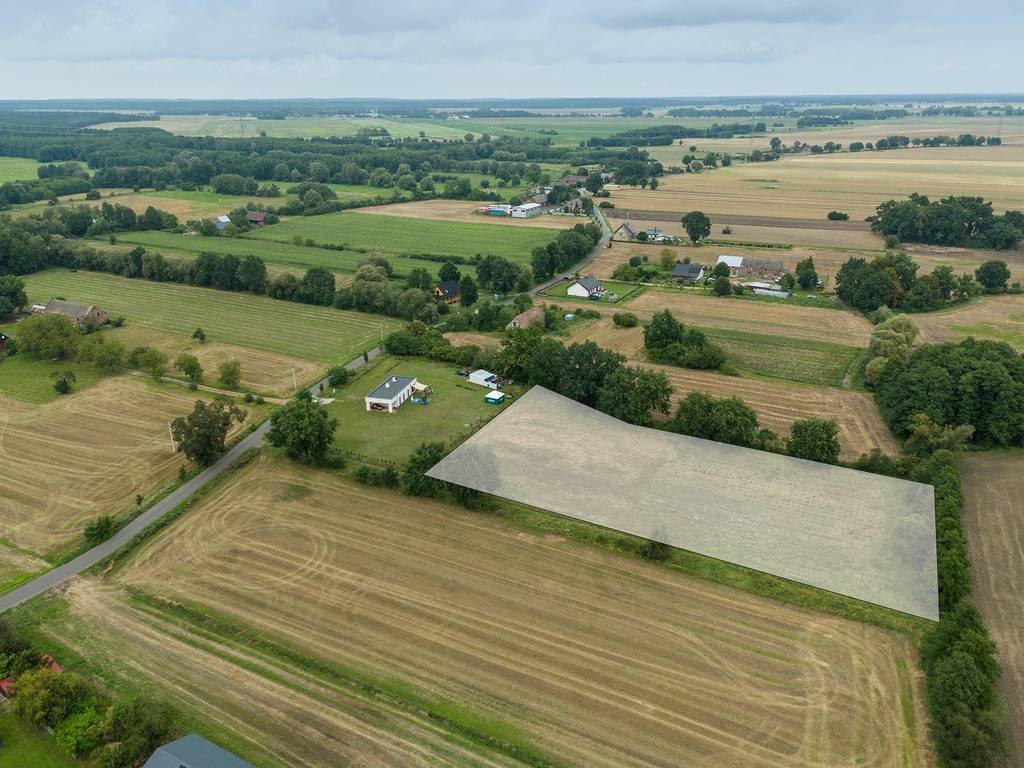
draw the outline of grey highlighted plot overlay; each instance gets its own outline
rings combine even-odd
[[[934,494],[930,486],[626,424],[543,388],[536,386],[430,470],[428,476],[635,535],[932,620],[938,620]]]

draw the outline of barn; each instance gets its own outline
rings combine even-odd
[[[52,299],[41,312],[48,314],[59,314],[69,318],[77,326],[91,328],[104,324],[108,321],[108,314],[97,307],[58,299]]]
[[[411,397],[417,382],[417,378],[402,376],[391,376],[383,382],[364,398],[367,411],[385,411],[392,413]]]

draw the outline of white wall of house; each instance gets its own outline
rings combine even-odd
[[[567,295],[574,297],[584,298],[588,298],[591,294],[589,290],[577,281],[567,287]]]
[[[386,407],[389,413],[393,413],[399,406],[411,397],[415,380],[404,388],[397,391],[390,399],[378,397],[370,397],[368,396],[364,398],[366,409],[368,411],[372,410],[371,406],[376,404]]]

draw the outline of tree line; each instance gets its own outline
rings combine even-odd
[[[994,213],[992,204],[980,197],[962,196],[951,196],[937,200],[930,200],[927,196],[914,193],[906,201],[890,200],[878,205],[875,215],[869,218],[872,230],[901,241],[960,246],[977,245],[999,249],[1011,249],[1024,237],[1024,211],[1009,210],[999,217]]]

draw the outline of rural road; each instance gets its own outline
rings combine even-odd
[[[260,446],[271,425],[269,419],[224,454],[218,461],[188,481],[127,524],[109,539],[64,564],[45,573],[0,597],[0,612],[8,610],[59,585],[111,555],[129,542],[147,527],[164,516],[221,474],[248,450]],[[354,369],[365,362],[361,355],[346,364],[345,368]],[[325,378],[310,388],[311,393],[318,394],[326,382]],[[382,353],[379,346],[368,352],[370,360]]]
[[[533,287],[528,293],[533,296],[564,280],[566,275],[570,276],[579,271],[600,254],[607,246],[611,238],[612,232],[603,214],[594,206],[595,219],[602,229],[602,237],[591,252],[582,260],[565,271],[560,272],[548,280]],[[513,299],[509,299],[506,303],[510,303]]]

